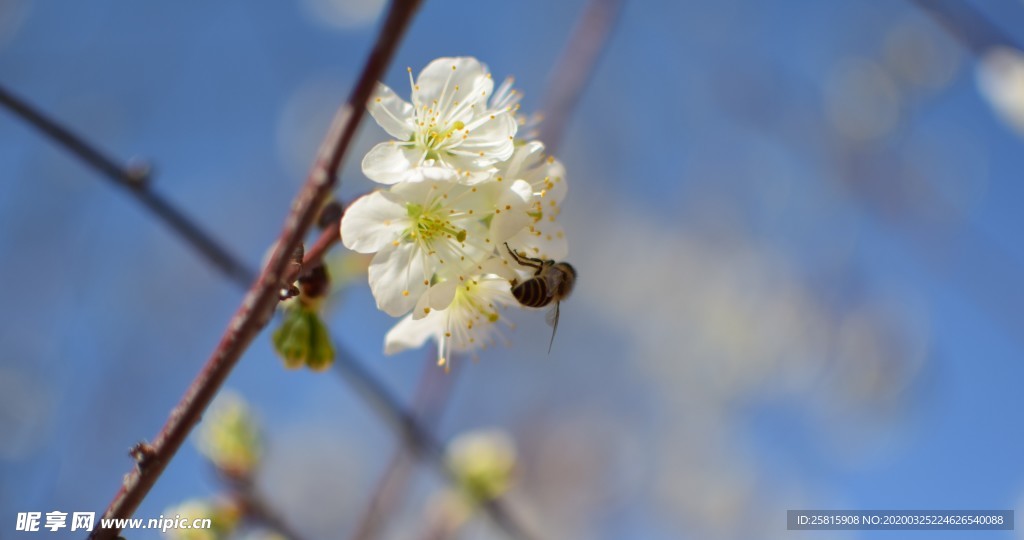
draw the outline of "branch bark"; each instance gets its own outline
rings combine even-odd
[[[124,479],[118,492],[104,513],[103,518],[127,518],[132,515],[186,439],[244,351],[271,318],[291,255],[315,221],[318,212],[336,184],[337,172],[358,125],[365,113],[365,105],[389,63],[401,38],[422,0],[392,0],[383,26],[356,85],[347,101],[339,110],[317,155],[316,161],[304,185],[298,194],[286,219],[272,256],[248,291],[217,346],[200,372],[190,385],[150,447]],[[102,528],[99,523],[89,538],[96,540],[113,540],[120,530],[116,528]]]
[[[227,275],[231,280],[243,287],[247,287],[255,278],[255,272],[233,255],[217,240],[176,207],[152,189],[151,181],[151,168],[146,164],[122,165],[77,134],[6,89],[0,87],[0,104],[40,131],[69,152],[76,156],[116,185],[125,189],[139,202],[169,226],[212,264]]]

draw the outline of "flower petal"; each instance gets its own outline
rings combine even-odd
[[[417,245],[412,243],[403,243],[396,247],[389,245],[375,255],[368,269],[368,275],[370,287],[379,309],[393,316],[400,316],[414,307],[418,299],[427,288],[428,275],[423,266],[424,257]]]
[[[455,240],[432,242],[433,255],[439,263],[434,269],[440,279],[454,280],[458,281],[460,277],[464,279],[479,272],[479,266],[493,251],[494,245],[487,236],[488,228],[478,221],[461,221],[457,224],[466,231],[466,239],[461,243]]]
[[[568,244],[562,225],[556,221],[544,219],[523,230],[507,241],[513,250],[534,258],[561,261],[568,255]]]
[[[422,150],[408,147],[391,141],[375,145],[362,160],[362,171],[370,179],[383,184],[393,184],[403,181],[411,170],[419,166],[424,154]]]
[[[512,156],[515,151],[514,137],[517,131],[518,125],[511,113],[500,113],[495,115],[469,131],[468,135],[459,144],[448,152],[454,156],[462,157],[467,162],[465,168],[472,171],[480,170],[506,160]]]
[[[399,321],[385,336],[385,354],[390,355],[409,349],[420,348],[426,341],[432,337],[439,340],[444,331],[443,317],[427,317],[416,321],[411,313]]]
[[[442,181],[454,180],[457,176],[457,171],[447,167],[439,166],[432,160],[423,160],[425,153],[420,149],[399,144],[392,141],[378,144],[367,153],[362,162],[363,173],[369,178],[380,183],[391,185],[407,182]]]
[[[524,178],[529,168],[539,163],[543,155],[545,147],[541,141],[530,141],[516,148],[513,155],[507,162],[502,165],[502,170],[501,175],[509,179],[517,179]]]
[[[454,180],[458,177],[458,172],[450,168],[439,166],[421,166],[409,170],[404,177],[403,182],[410,183],[433,182],[446,182]]]
[[[412,314],[413,319],[420,319],[428,315],[433,311],[437,311],[445,309],[451,304],[455,296],[458,285],[455,281],[450,280],[439,283],[432,286],[420,297]]]
[[[368,104],[368,111],[376,121],[388,134],[401,141],[406,141],[410,139],[415,129],[415,118],[413,106],[399,97],[386,85],[378,83],[375,93]]]
[[[343,244],[349,249],[362,253],[372,253],[380,250],[398,239],[409,224],[408,212],[403,201],[392,193],[376,191],[356,200],[346,209],[341,221],[341,235]]]
[[[439,107],[447,109],[456,102],[465,107],[480,101],[482,110],[493,89],[493,80],[489,77],[487,67],[474,58],[470,57],[443,57],[433,61],[422,70],[417,78],[412,94],[413,103],[417,108],[437,102]]]
[[[532,197],[532,187],[523,180],[517,180],[503,192],[498,200],[496,212],[490,224],[490,237],[496,246],[507,240],[532,223],[534,219],[528,214],[529,209],[528,202]]]
[[[562,163],[550,156],[545,155],[543,144],[538,141],[532,141],[518,147],[512,157],[503,166],[497,175],[509,179],[523,179],[531,185],[532,191],[544,199],[545,204],[549,205],[552,200],[557,204],[563,200],[567,192],[568,187],[565,178],[565,169]]]
[[[499,277],[507,283],[500,287],[506,292],[510,292],[510,284],[506,282],[518,277],[510,262],[510,259],[503,257],[493,257],[485,261],[481,266],[481,274],[485,275],[479,280],[481,283],[490,282],[494,280],[486,275],[494,275]],[[507,255],[509,254],[502,244],[499,249]],[[494,285],[489,283],[488,287],[492,287]]]
[[[568,187],[565,177],[565,168],[561,162],[553,158],[549,158],[546,164],[541,170],[539,177],[540,182],[534,181],[530,183],[536,190],[538,186],[543,185],[543,190],[537,190],[541,192],[546,205],[550,206],[552,201],[556,204],[560,204],[565,197]]]

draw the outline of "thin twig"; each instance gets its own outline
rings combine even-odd
[[[160,218],[202,255],[235,282],[247,288],[257,275],[215,239],[181,211],[153,190],[151,183],[151,171],[147,165],[133,165],[123,166],[78,135],[4,88],[0,86],[0,104],[33,126],[117,185],[124,188],[142,204]]]
[[[366,104],[377,82],[382,76],[401,38],[420,4],[420,0],[393,0],[373,49],[349,98],[337,113],[327,135],[318,152],[315,164],[292,205],[272,255],[230,322],[218,345],[200,372],[190,385],[152,444],[152,451],[125,478],[118,492],[104,513],[103,518],[123,519],[131,516],[186,439],[244,351],[270,319],[277,304],[280,284],[290,276],[284,274],[292,254],[314,222],[320,209],[336,184],[337,172],[366,108]],[[120,528],[102,528],[102,521],[89,537],[93,539],[113,540]]]
[[[992,48],[998,46],[1010,47],[1019,50],[1024,50],[1020,42],[997,26],[982,13],[965,0],[911,0],[915,5],[931,17],[952,36],[957,39],[970,51],[974,54],[980,56]]]
[[[374,489],[367,505],[354,532],[351,536],[352,540],[370,540],[378,536],[384,517],[390,514],[399,503],[402,495],[405,491],[414,468],[413,457],[404,444],[395,449],[384,471]],[[434,429],[446,405],[457,375],[461,370],[458,365],[447,372],[436,365],[436,353],[432,350],[423,369],[410,410],[415,411],[426,429]]]
[[[364,400],[383,416],[388,423],[402,439],[405,445],[421,459],[430,464],[450,485],[459,485],[459,478],[447,461],[444,447],[426,427],[385,387],[360,364],[343,360],[349,354],[342,345],[336,343],[337,359],[334,365],[344,377],[350,380],[351,385],[363,394]],[[503,502],[499,498],[483,505],[483,509],[490,520],[511,538],[522,540],[528,540],[536,537],[528,533]]]
[[[280,516],[270,507],[254,486],[250,484],[239,490],[236,494],[243,506],[245,515],[249,518],[276,532],[288,540],[304,540],[301,536]]]
[[[549,153],[556,153],[570,117],[584,89],[591,78],[597,61],[606,44],[623,6],[625,0],[590,0],[578,21],[558,61],[552,69],[542,110],[546,116],[540,126],[540,139],[545,145]]]
[[[335,220],[323,230],[317,240],[305,251],[305,255],[303,259],[303,266],[307,268],[311,268],[321,261],[325,253],[334,245],[340,241],[340,220]]]

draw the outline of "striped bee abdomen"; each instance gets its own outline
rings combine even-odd
[[[530,307],[544,307],[550,303],[551,297],[548,293],[548,289],[546,281],[538,277],[534,277],[514,286],[511,291],[513,295],[522,305]]]

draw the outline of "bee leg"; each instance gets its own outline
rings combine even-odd
[[[533,276],[540,276],[544,270],[544,266],[552,262],[525,256],[517,253],[510,248],[508,242],[506,242],[505,247],[520,266],[537,269]]]
[[[539,273],[543,266],[543,261],[523,256],[519,254],[510,248],[506,241],[504,244],[509,253],[515,260],[520,265],[536,269]]]

